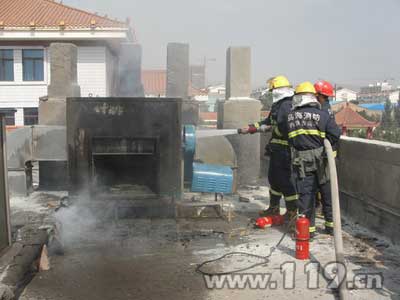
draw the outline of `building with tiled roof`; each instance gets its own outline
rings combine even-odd
[[[142,70],[142,80],[144,91],[145,91],[145,95],[149,97],[151,96],[156,97],[165,97],[166,93],[166,81],[167,79],[166,70]]]
[[[0,27],[4,36],[9,36],[15,38],[24,38],[25,31],[29,32],[33,38],[53,38],[58,35],[59,39],[82,38],[87,38],[84,36],[85,30],[89,30],[94,38],[118,36],[124,38],[131,34],[130,40],[134,37],[128,23],[102,16],[75,8],[67,6],[58,2],[50,0],[0,0]],[[63,34],[59,34],[61,29]]]
[[[146,97],[166,97],[166,87],[167,75],[166,70],[142,70],[142,82],[144,89]],[[207,96],[207,91],[205,90],[194,88],[191,83],[188,88],[188,92],[191,97],[202,96]]]
[[[362,129],[367,128],[367,137],[372,138],[373,129],[380,125],[378,123],[369,121],[363,117],[358,113],[351,108],[350,105],[346,105],[342,110],[335,114],[335,119],[338,126],[342,128],[342,134],[347,136],[347,131],[353,129]]]
[[[134,32],[129,23],[68,6],[52,0],[0,0],[0,107],[15,107],[17,111],[14,116],[8,117],[9,124],[18,126],[35,124],[37,120],[37,110],[40,97],[47,95],[47,87],[50,82],[50,63],[48,49],[51,42],[65,42],[75,44],[78,48],[78,83],[81,88],[81,96],[114,96],[118,71],[119,51],[121,43],[135,42]]]

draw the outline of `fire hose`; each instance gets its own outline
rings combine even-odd
[[[330,180],[332,200],[333,219],[334,225],[334,239],[335,251],[339,283],[338,290],[339,288],[339,296],[341,300],[346,300],[348,299],[346,291],[346,268],[340,268],[345,266],[342,232],[341,221],[341,213],[340,208],[339,193],[337,172],[335,159],[331,144],[326,138],[324,141],[325,150],[328,158],[328,162],[330,174]]]
[[[230,252],[218,258],[202,262],[202,263],[197,266],[196,271],[197,272],[203,275],[212,276],[216,276],[227,275],[246,271],[254,268],[260,266],[268,264],[270,260],[269,259],[275,251],[280,245],[286,236],[289,232],[290,225],[295,221],[294,217],[287,225],[280,239],[275,246],[271,247],[269,255],[263,256],[245,252]],[[212,263],[217,262],[227,257],[236,256],[234,255],[253,257],[262,260],[262,262],[253,264],[247,267],[235,270],[222,272],[209,272],[201,270],[203,267]]]
[[[292,219],[287,225],[286,229],[277,244],[271,248],[270,253],[266,256],[262,256],[244,252],[231,252],[215,259],[203,262],[197,266],[196,271],[201,274],[210,276],[227,275],[241,272],[249,270],[259,266],[265,265],[269,263],[269,259],[282,242],[289,231],[290,226],[296,219]],[[341,218],[338,183],[336,164],[331,144],[326,138],[324,141],[325,150],[327,155],[330,175],[330,179],[332,202],[334,229],[334,239],[335,251],[339,284],[338,288],[339,292],[339,296],[341,300],[346,300],[348,299],[346,291],[346,274],[341,223]],[[201,270],[205,266],[231,256],[235,256],[236,255],[247,256],[260,259],[263,261],[262,262],[253,264],[247,267],[231,271],[221,272],[209,272]]]

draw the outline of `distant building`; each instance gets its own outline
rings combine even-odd
[[[382,110],[378,109],[374,109],[374,107],[367,105],[369,104],[363,105],[358,105],[344,101],[336,102],[338,101],[334,102],[331,102],[331,107],[332,111],[336,114],[346,108],[346,107],[358,113],[364,112],[366,115],[372,117],[376,119],[380,119],[382,115]]]
[[[191,65],[190,70],[190,78],[192,83],[192,87],[198,89],[203,89],[206,87],[205,76],[205,66],[203,65]]]
[[[349,130],[362,129],[367,129],[367,138],[372,140],[373,136],[373,130],[380,125],[378,122],[372,122],[367,120],[363,117],[357,112],[350,107],[350,103],[346,103],[345,107],[339,112],[335,114],[335,118],[338,125],[342,130],[342,135],[346,136]]]
[[[142,70],[142,83],[144,88],[145,96],[148,97],[166,97],[166,83],[167,77],[166,70]],[[197,100],[208,101],[200,96],[207,96],[207,91],[203,89],[198,89],[193,87],[190,82],[189,91],[189,96]]]
[[[0,108],[12,107],[17,109],[15,114],[8,116],[7,124],[19,126],[37,124],[38,120],[38,112],[39,98],[47,95],[47,88],[50,82],[50,61],[48,49],[51,42],[67,42],[75,44],[78,48],[78,62],[77,66],[78,78],[82,96],[99,96],[103,97],[113,95],[115,91],[119,57],[119,44],[126,42],[134,42],[134,34],[128,23],[115,20],[73,8],[56,1],[40,0],[2,0],[0,12]]]
[[[226,88],[224,84],[218,84],[220,85],[209,86],[207,90],[208,92],[208,99],[207,104],[210,112],[212,112],[217,111],[216,106],[217,101],[221,100],[225,100],[226,92]]]
[[[394,87],[386,82],[381,82],[383,83],[378,82],[378,83],[369,85],[361,88],[360,92],[357,99],[361,102],[370,103],[381,103],[385,102],[389,100],[393,103],[397,102],[399,98],[399,89]]]
[[[336,90],[336,101],[345,101],[347,102],[352,101],[357,99],[357,92],[353,90],[346,88],[340,88]]]
[[[201,127],[212,128],[217,128],[217,112],[200,112],[200,121]]]

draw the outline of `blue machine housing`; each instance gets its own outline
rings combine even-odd
[[[194,155],[196,147],[196,127],[193,125],[185,125],[184,128],[184,138],[185,152],[191,155]]]
[[[193,172],[193,163],[195,154],[196,146],[196,127],[193,125],[184,125],[183,131],[184,147],[184,181],[189,184],[192,180]]]
[[[203,192],[218,193],[231,194],[233,185],[233,173],[232,169],[228,166],[215,165],[207,164],[193,163],[192,192]]]

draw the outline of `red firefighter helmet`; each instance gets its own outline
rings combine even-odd
[[[327,81],[322,80],[318,80],[314,85],[315,89],[318,94],[321,94],[329,97],[333,97],[334,95],[334,89],[332,85],[332,84]]]

